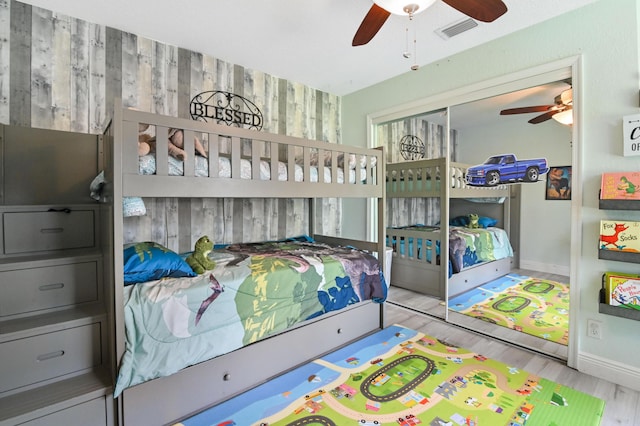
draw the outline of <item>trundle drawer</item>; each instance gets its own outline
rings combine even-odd
[[[87,325],[7,342],[0,345],[0,378],[0,392],[6,391],[78,371],[85,370],[101,363],[100,336],[100,324],[95,323]]]
[[[0,272],[0,317],[22,313],[27,313],[41,310],[61,307],[98,300],[97,261],[80,263],[50,266],[27,269],[19,269]]]
[[[90,210],[79,210],[66,212],[55,211],[49,212],[11,212],[3,214],[4,240],[5,254],[12,254],[64,249],[93,247],[95,243],[94,234],[94,212]]]

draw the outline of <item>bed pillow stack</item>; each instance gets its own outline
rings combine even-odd
[[[486,228],[496,226],[498,220],[490,217],[480,216],[478,222],[482,228]],[[459,216],[450,220],[450,226],[467,226],[469,223],[469,216]]]
[[[196,275],[188,264],[178,254],[163,246],[154,242],[140,242],[124,246],[124,281],[126,285],[161,279],[165,277],[192,277]]]

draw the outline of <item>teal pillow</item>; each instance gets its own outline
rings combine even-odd
[[[480,216],[478,221],[481,227],[485,228],[492,227],[496,225],[498,221],[493,218]]]
[[[196,275],[188,264],[176,253],[154,242],[140,242],[124,246],[124,283],[127,285],[159,279],[166,277],[192,277]]]

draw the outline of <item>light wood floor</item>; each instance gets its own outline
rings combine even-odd
[[[507,364],[592,395],[604,400],[606,404],[601,426],[635,426],[640,425],[640,393],[619,385],[581,373],[569,367],[562,361],[491,338],[418,312],[389,303],[385,303],[385,325],[398,324],[421,332],[433,337],[442,339],[450,343],[500,361]],[[581,425],[561,425],[565,426],[583,426]],[[395,290],[392,286],[391,293]]]

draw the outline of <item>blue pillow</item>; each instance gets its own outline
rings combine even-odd
[[[130,245],[126,245],[124,249],[124,281],[126,285],[160,279],[166,277],[192,277],[196,275],[188,264],[176,253],[154,242],[141,242]]]
[[[484,228],[492,227],[496,225],[498,221],[495,219],[489,217],[485,217],[481,216],[478,221],[480,225]]]

